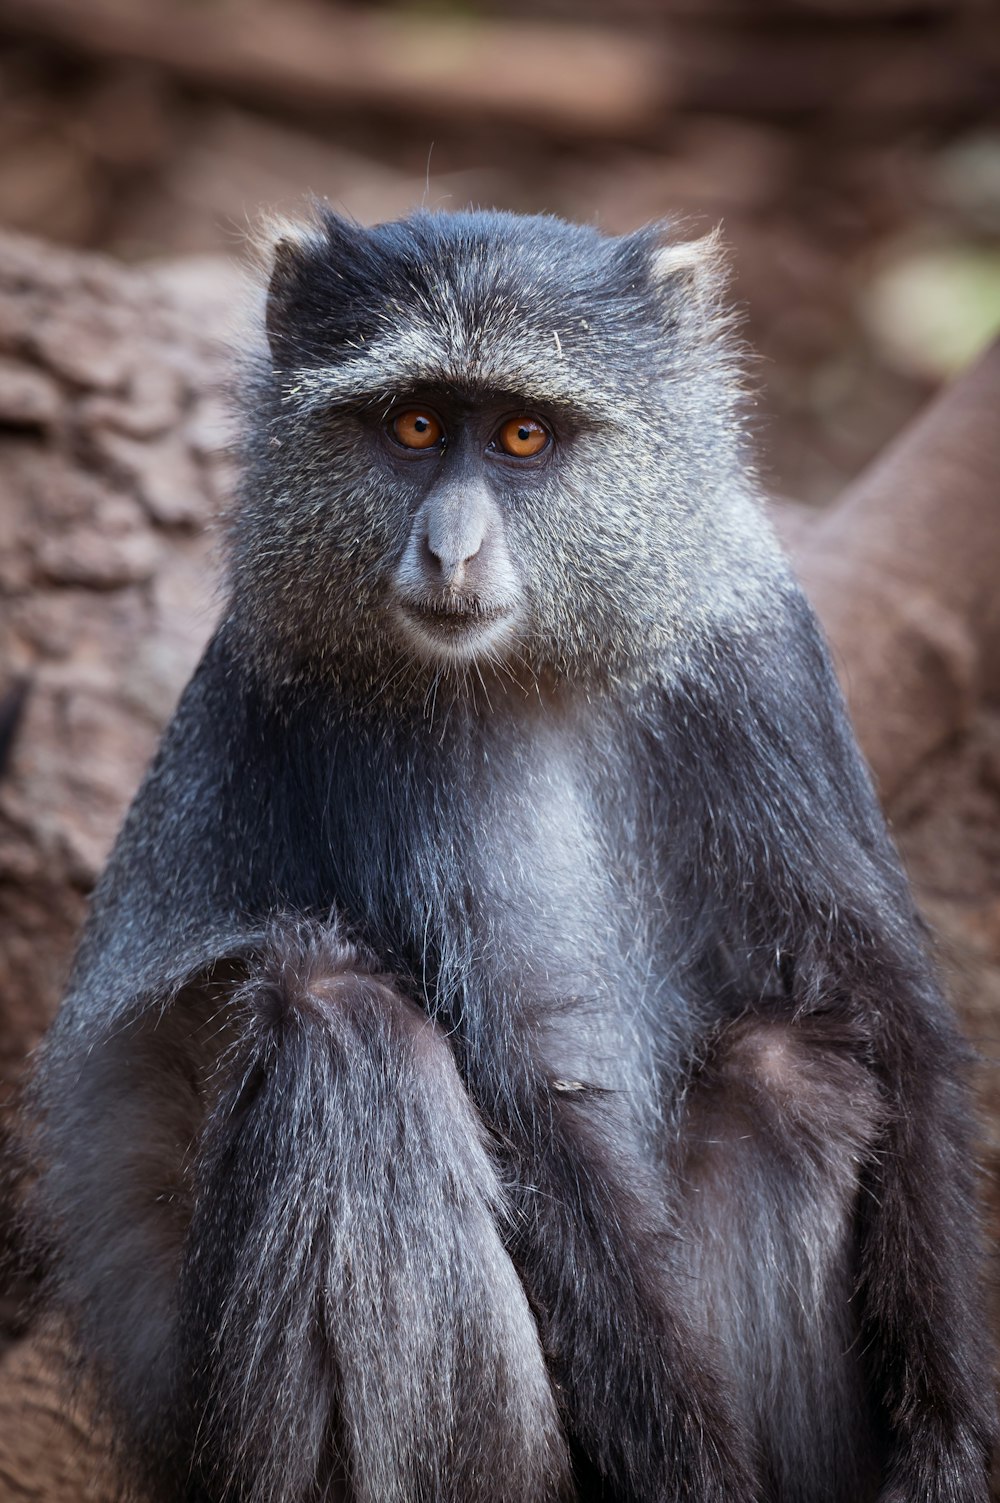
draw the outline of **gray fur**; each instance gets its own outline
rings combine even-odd
[[[961,1042],[932,975],[908,893],[850,733],[824,646],[763,519],[742,437],[741,398],[713,246],[679,247],[658,227],[618,241],[560,221],[485,214],[425,216],[365,231],[319,209],[314,225],[276,247],[266,309],[270,349],[248,381],[246,475],[231,527],[227,609],[129,816],[97,893],[66,998],[38,1072],[39,1213],[55,1251],[52,1288],[101,1384],[132,1476],[161,1503],[664,1503],[984,1502],[992,1432]],[[427,454],[402,453],[387,423],[407,403],[438,412],[447,441]],[[552,444],[523,464],[496,448],[504,418],[527,414],[549,427]]]

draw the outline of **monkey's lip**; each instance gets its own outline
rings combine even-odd
[[[450,635],[457,635],[481,627],[486,628],[502,621],[511,614],[509,606],[485,601],[477,597],[449,595],[423,600],[405,600],[401,602],[404,612],[422,628]]]
[[[438,663],[466,663],[481,655],[494,655],[510,638],[515,626],[517,613],[512,603],[485,600],[478,597],[451,594],[447,596],[415,597],[397,597],[397,618],[404,637],[420,656]]]

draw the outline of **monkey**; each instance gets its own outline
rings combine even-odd
[[[33,1104],[39,1218],[52,1249],[51,1291],[104,1395],[127,1476],[154,1503],[945,1503],[985,1503],[994,1425],[963,1044],[853,735],[819,627],[767,526],[748,446],[744,383],[716,240],[684,241],[662,223],[619,237],[550,217],[468,209],[362,228],[323,205],[273,237],[258,353],[245,376],[244,471],[228,527],[225,607],[98,882],[65,1000],[40,1055]]]

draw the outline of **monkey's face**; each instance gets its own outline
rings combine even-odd
[[[248,481],[233,531],[234,600],[249,636],[278,671],[350,672],[377,686],[424,689],[428,674],[463,680],[469,669],[589,678],[652,662],[712,594],[712,547],[722,563],[730,494],[738,467],[733,389],[708,290],[704,247],[665,245],[659,230],[616,240],[559,221],[494,214],[433,215],[364,231],[323,212],[314,226],[277,245],[266,310],[272,362],[258,389]]]
[[[531,413],[512,411],[509,403],[463,404],[441,391],[415,406],[404,403],[391,412],[381,426],[382,448],[397,485],[409,489],[412,523],[401,558],[391,576],[387,599],[402,640],[420,655],[451,665],[484,657],[494,661],[515,646],[524,623],[525,597],[521,579],[511,554],[506,517],[518,499],[527,506],[552,457],[555,442],[551,425]]]

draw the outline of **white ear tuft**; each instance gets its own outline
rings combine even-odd
[[[696,240],[661,244],[652,255],[650,269],[654,282],[665,287],[682,283],[698,301],[705,301],[716,292],[725,279],[725,269],[721,228],[717,228],[710,233]]]
[[[323,251],[326,242],[322,227],[317,223],[276,214],[260,221],[254,241],[255,257],[266,286],[265,325],[273,353],[277,359],[295,294],[295,288],[303,267],[315,256]]]
[[[250,250],[253,261],[265,279],[269,279],[279,262],[305,257],[322,249],[324,241],[323,231],[317,224],[280,214],[272,214],[260,218],[250,234]]]

